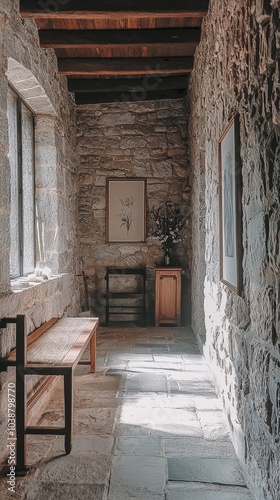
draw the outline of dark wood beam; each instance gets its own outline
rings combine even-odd
[[[88,19],[106,15],[110,19],[118,19],[122,17],[150,17],[151,15],[155,17],[160,17],[165,16],[168,12],[168,17],[188,16],[193,17],[204,16],[207,12],[209,0],[195,0],[195,6],[193,0],[160,0],[122,0],[118,1],[112,0],[82,0],[62,0],[20,0],[20,10],[22,17],[29,17],[37,19],[60,18]]]
[[[186,75],[191,72],[193,65],[193,57],[175,57],[173,58],[139,58],[133,59],[127,58],[121,59],[117,58],[99,59],[98,58],[58,59],[58,70],[60,74],[78,76],[110,77],[132,76],[136,75],[140,76],[145,75]]]
[[[120,58],[127,57],[166,57],[193,56],[200,39],[200,29],[138,29],[136,30],[49,30],[40,31],[40,41],[42,47],[54,49],[58,58],[98,58],[102,57],[109,58],[116,57]]]
[[[195,51],[195,47],[189,45],[177,44],[164,44],[164,46],[153,47],[153,45],[139,46],[132,46],[127,48],[125,45],[112,48],[108,46],[101,45],[95,48],[77,48],[63,49],[65,48],[54,49],[58,59],[69,58],[73,59],[80,58],[91,58],[117,58],[121,59],[126,58],[162,58],[187,57],[194,56]]]
[[[124,45],[126,48],[138,46],[152,45],[155,47],[164,47],[165,45],[176,44],[186,45],[192,50],[197,46],[200,40],[200,29],[188,29],[156,29],[122,30],[39,30],[40,43],[43,48],[97,48],[101,45],[110,48],[118,47]]]
[[[183,99],[186,95],[186,89],[184,88],[182,89],[162,90],[135,92],[115,92],[85,93],[75,93],[75,101],[77,105],[90,104],[102,103],[117,102],[136,102],[149,100],[176,99]]]
[[[187,88],[188,82],[188,76],[166,77],[155,77],[147,75],[146,77],[142,78],[120,79],[68,79],[68,91],[81,94],[82,93],[88,93],[125,92],[141,92],[145,91],[149,92],[153,90],[161,91],[164,90],[174,90]]]
[[[61,30],[80,30],[127,29],[153,29],[180,28],[190,28],[201,27],[203,18],[201,15],[197,17],[193,16],[175,16],[170,19],[167,12],[164,17],[154,18],[150,15],[142,18],[138,17],[131,18],[127,16],[123,16],[120,18],[112,19],[108,19],[107,15],[105,12],[103,16],[88,19],[85,15],[83,19],[70,18],[72,20],[65,18],[43,18],[37,18],[36,22],[38,29],[45,30],[49,29],[54,30],[58,29]]]

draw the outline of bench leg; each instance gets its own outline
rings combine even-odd
[[[66,455],[70,453],[72,449],[73,422],[73,370],[64,375],[64,400],[65,422],[65,449]]]
[[[16,436],[12,436],[13,429],[8,436],[16,441],[16,469],[19,474],[26,472],[26,390],[25,377],[26,355],[25,319],[24,315],[18,315],[16,319],[16,394]]]
[[[26,397],[25,376],[23,367],[17,365],[16,370],[16,431],[17,439],[16,444],[17,451],[16,456],[17,470],[21,471],[25,470],[26,466],[26,433],[25,435],[26,427]]]
[[[90,359],[91,373],[95,373],[96,354],[96,332],[94,332],[91,338],[90,343]]]

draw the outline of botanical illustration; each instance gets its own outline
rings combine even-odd
[[[125,198],[119,198],[121,209],[120,213],[118,213],[115,215],[121,219],[121,221],[120,228],[125,227],[128,235],[130,233],[129,232],[132,228],[133,221],[135,221],[137,217],[133,218],[133,211],[134,201],[133,197],[127,197]]]
[[[146,179],[138,178],[107,178],[106,187],[106,238],[108,242],[122,242],[126,243],[133,242],[143,242],[146,238]]]

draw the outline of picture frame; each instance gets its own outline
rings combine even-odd
[[[243,254],[242,247],[242,176],[240,156],[240,145],[239,118],[236,114],[230,121],[222,133],[218,141],[219,149],[219,213],[220,235],[220,279],[226,286],[239,295],[241,295],[242,287],[242,258]]]
[[[146,241],[146,178],[106,178],[106,242],[113,243],[138,243]]]

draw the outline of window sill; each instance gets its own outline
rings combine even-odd
[[[54,275],[51,277],[47,279],[39,278],[35,278],[35,280],[34,281],[30,281],[27,277],[22,277],[16,278],[11,280],[11,292],[14,293],[18,293],[23,291],[27,289],[31,289],[38,286],[39,285],[57,280],[63,276],[62,274],[58,275]]]

